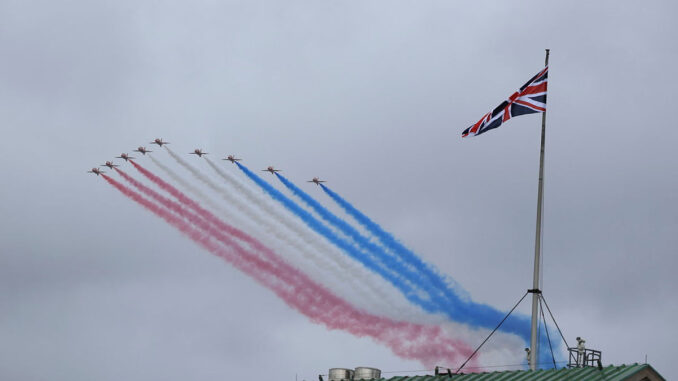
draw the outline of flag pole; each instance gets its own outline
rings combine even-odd
[[[538,343],[537,336],[539,299],[541,295],[540,284],[540,270],[541,264],[540,260],[541,252],[542,220],[543,187],[544,167],[545,137],[545,132],[546,110],[542,115],[540,161],[538,187],[538,196],[536,226],[534,267],[533,282],[533,288],[528,292],[532,293],[532,307],[531,328],[529,366],[531,370],[537,370],[538,354]],[[545,66],[548,66],[549,60],[549,49],[546,49],[545,58]]]

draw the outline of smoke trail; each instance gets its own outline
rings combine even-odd
[[[347,282],[357,286],[359,292],[363,291],[362,288],[367,286],[375,297],[370,298],[369,303],[364,304],[368,309],[381,311],[390,310],[392,315],[397,316],[402,316],[402,309],[395,309],[387,303],[391,298],[387,297],[384,292],[373,286],[371,282],[362,282],[356,285],[356,280],[350,277],[352,274],[334,270],[327,263],[320,260],[318,256],[313,256],[316,263],[323,265],[325,269],[329,270],[329,274],[333,277],[342,276],[344,277],[335,284],[343,286]],[[200,214],[209,219],[218,226],[221,221],[217,217],[205,210],[197,208],[194,202],[186,201],[189,199],[179,191],[150,172],[136,163],[133,165],[146,177],[179,200],[183,202]],[[257,222],[262,225],[267,225],[268,221],[257,218]],[[193,169],[190,165],[186,164],[187,168],[197,172],[197,170]],[[354,293],[346,292],[347,296]],[[251,237],[246,242],[252,242]],[[303,254],[308,252],[302,251]]]
[[[464,307],[458,309],[465,311],[464,315],[469,319],[461,319],[457,318],[454,320],[491,329],[501,320],[505,313],[499,311],[489,306],[472,302],[470,297],[459,298],[458,293],[468,294],[457,283],[441,274],[431,265],[426,263],[413,252],[402,244],[380,226],[327,186],[320,184],[323,190],[344,210],[384,245],[420,271],[447,295],[455,303]],[[501,331],[518,335],[527,343],[529,343],[530,331],[530,322],[527,316],[517,314],[512,316],[501,326]],[[545,339],[545,334],[543,334],[540,346],[540,358],[546,358],[550,357]]]
[[[261,202],[253,193],[251,189],[232,176],[223,171],[210,160],[206,158],[209,165],[227,182],[232,186],[236,188],[239,193],[245,195],[249,200],[258,204]]]
[[[238,206],[240,210],[247,214],[251,218],[256,221],[259,226],[270,226],[268,220],[263,219],[256,213],[247,208],[228,192],[222,189],[201,173],[189,164],[173,151],[166,147],[169,154],[181,165],[209,187],[222,195],[233,205]],[[275,212],[275,209],[269,208],[266,211],[285,226],[293,229],[307,243],[318,245],[318,241],[314,238],[310,238],[305,229],[299,229],[295,223],[290,223],[290,220]],[[360,282],[360,287],[368,287],[370,291],[378,296],[378,300],[388,301],[390,298],[377,287],[370,282]],[[246,190],[245,194],[251,196],[251,192],[240,184],[235,186],[240,190]],[[219,170],[218,172],[222,177],[228,180],[228,176]],[[317,223],[323,228],[328,231],[330,231],[321,224]],[[355,279],[348,280],[355,285]],[[234,184],[239,184],[235,181],[228,181]],[[254,203],[260,207],[262,207],[261,203]],[[413,295],[412,298],[418,298],[418,295]],[[327,256],[333,259],[338,257]],[[387,267],[384,272],[390,271]],[[396,277],[392,272],[391,277]],[[213,168],[217,167],[212,163]],[[300,252],[304,254],[305,250]],[[353,270],[356,270],[354,266]]]
[[[504,317],[503,313],[488,305],[459,300],[453,300],[451,304],[440,303],[434,304],[434,309],[427,309],[430,312],[441,312],[445,314],[453,320],[475,326],[487,328],[492,328]],[[132,163],[138,170],[152,181],[181,201],[202,214],[210,213],[200,208],[196,204],[170,185],[155,176],[136,163]],[[529,339],[529,318],[519,315],[512,315],[504,324],[501,330],[505,332],[514,333],[520,335],[527,342]],[[413,298],[409,298],[407,294],[405,296],[415,303],[422,300],[417,295]],[[221,222],[211,214],[210,221],[218,225]],[[253,242],[251,237],[247,236],[245,242]],[[542,351],[545,351],[546,345],[542,345]],[[236,162],[241,169],[245,167]],[[298,193],[304,193],[296,187]],[[425,309],[426,305],[418,304]],[[293,204],[300,210],[304,210]],[[543,355],[549,354],[546,351]],[[292,184],[288,180],[287,184]]]
[[[384,230],[378,225],[344,199],[323,184],[320,184],[321,188],[340,206],[361,225],[372,234],[386,247],[394,252],[417,269],[424,274],[435,283],[437,287],[443,288],[445,293],[456,299],[456,293],[468,294],[457,283],[450,279],[443,279],[443,276],[432,266],[426,263],[410,250],[399,242],[389,233]],[[453,282],[452,291],[449,288],[448,282]]]
[[[153,156],[149,156],[150,160],[166,174],[175,182],[179,184],[181,187],[187,190],[198,198],[213,210],[215,210],[223,215],[227,215],[226,211],[222,208],[215,202],[196,187],[186,181],[180,176],[172,170],[163,164]]]
[[[389,253],[371,242],[359,232],[347,223],[336,216],[316,201],[305,192],[295,185],[281,174],[275,173],[276,177],[291,191],[326,221],[337,228],[344,234],[348,236],[362,248],[373,254],[381,262],[383,266],[394,269],[415,284],[419,286],[428,293],[433,300],[440,299],[444,299],[448,296],[442,292],[440,288],[436,288],[433,284],[420,273],[415,272],[416,268],[408,266],[403,266],[402,262],[395,258]]]
[[[298,225],[297,220],[292,220],[287,216],[279,212],[275,205],[268,203],[262,198],[253,194],[252,190],[246,187],[238,181],[228,175],[214,164],[210,159],[205,158],[207,162],[221,178],[237,188],[237,193],[243,195],[248,198],[251,203],[247,205],[237,198],[233,201],[248,211],[248,216],[255,220],[259,225],[267,228],[282,240],[292,245],[297,249],[303,252],[311,260],[316,261],[320,258],[311,253],[307,247],[302,246],[297,242],[290,239],[290,233],[299,237],[308,246],[315,249],[316,252],[324,252],[336,250],[331,246],[320,240],[305,228]],[[346,270],[359,270],[354,266],[351,268],[347,267],[345,263],[338,263],[333,256],[321,256],[323,264],[330,261]],[[264,219],[259,216],[262,211],[273,217],[287,232],[279,232],[269,219]],[[220,187],[216,187],[220,193],[228,193],[228,191]],[[185,167],[194,173],[196,170],[186,164]],[[254,211],[250,205],[255,205],[260,211]]]
[[[183,167],[191,173],[195,177],[221,196],[226,201],[232,206],[236,207],[241,212],[251,219],[259,226],[265,228],[268,233],[275,234],[277,239],[289,241],[289,237],[288,237],[274,229],[273,228],[269,220],[265,219],[248,205],[242,202],[231,192],[214,183],[211,179],[206,176],[189,164],[178,155],[168,148],[167,149],[168,153]],[[286,226],[290,226],[289,221],[281,220],[279,221]],[[209,159],[205,158],[211,166],[213,164]]]
[[[490,306],[476,303],[461,303],[454,305],[455,311],[445,309],[451,305],[446,306],[442,303],[432,304],[425,304],[423,300],[417,295],[412,293],[406,294],[407,289],[404,293],[406,298],[430,312],[442,312],[454,320],[470,324],[473,326],[479,326],[489,328],[494,327],[498,321],[502,319],[504,314]],[[516,333],[522,336],[526,341],[529,340],[529,320],[522,316],[513,316],[504,323],[502,330],[507,332]],[[136,163],[132,164],[147,177],[181,201],[185,196],[160,179],[156,177]],[[295,208],[291,209],[296,215],[300,211],[312,218],[309,214],[288,199],[287,199]],[[340,242],[343,241],[323,225],[316,221],[316,226],[320,226],[325,229],[326,235],[328,233]],[[269,189],[264,189],[271,195],[270,189],[278,193],[282,198],[286,197],[259,178],[262,183],[268,185]],[[392,275],[389,280],[397,287],[400,285],[391,281],[395,279],[401,282],[400,286],[405,284],[398,278]],[[235,163],[242,169],[248,169],[239,163]],[[195,207],[194,203],[189,202],[188,206]],[[257,176],[250,172],[248,177]],[[309,220],[301,218],[308,224]],[[347,246],[354,250],[356,249],[351,246]],[[207,178],[206,181],[212,183]],[[284,205],[289,208],[290,205]]]
[[[210,232],[212,236],[225,245],[236,246],[245,249],[236,242],[223,234],[221,230],[227,229],[225,233],[234,235],[238,238],[247,242],[257,252],[261,254],[276,268],[287,267],[280,257],[275,255],[272,251],[251,237],[233,227],[218,220],[218,218],[212,215],[207,211],[191,206],[198,214],[193,214],[175,202],[161,195],[128,175],[123,171],[116,168],[115,170],[127,181],[142,192],[167,208],[178,214],[202,229]],[[176,195],[178,191],[169,189],[170,185],[162,182],[158,177],[152,179],[155,183],[172,194]],[[282,273],[282,275],[288,283],[293,281],[287,273]],[[138,167],[142,169],[142,173],[148,177],[150,172],[139,166]],[[181,198],[184,204],[192,205],[187,199]]]
[[[245,233],[225,223],[178,190],[135,162],[131,162],[134,167],[147,178],[188,207],[193,210],[201,217],[217,228],[252,246],[254,249],[259,251],[267,257],[267,259],[275,261],[280,260],[271,251],[266,248],[257,240]],[[126,179],[145,192],[154,197],[155,192],[133,179],[122,171],[116,168],[116,171]],[[165,199],[158,195],[158,200]],[[180,212],[177,207],[175,212]]]
[[[397,262],[389,258],[386,252],[379,247],[373,244],[350,225],[340,219],[279,173],[275,173],[278,179],[289,189],[324,219],[350,237],[362,247],[379,257],[392,268],[397,268],[400,273],[415,284],[419,285],[434,298],[440,297],[448,303],[439,303],[440,311],[456,321],[486,328],[493,328],[506,314],[489,306],[471,302],[460,298],[439,275],[432,271],[417,257],[409,251],[409,256],[397,251],[395,252],[418,272],[413,272],[408,267],[396,266]],[[529,335],[529,322],[525,317],[516,316],[501,327],[504,331],[518,334],[527,339]],[[522,320],[522,324],[515,324]]]
[[[175,160],[179,164],[191,173],[196,178],[221,195],[230,205],[235,207],[255,222],[257,226],[266,229],[267,236],[271,236],[290,245],[300,254],[309,261],[304,261],[304,265],[309,262],[326,271],[326,275],[323,280],[328,281],[327,274],[334,279],[338,289],[348,286],[354,288],[353,292],[358,291],[360,295],[369,296],[369,301],[364,306],[372,310],[378,310],[382,312],[390,310],[392,315],[401,316],[405,312],[403,308],[394,308],[398,303],[380,287],[376,286],[373,281],[367,280],[358,281],[356,275],[364,271],[353,265],[335,260],[341,256],[318,255],[336,250],[331,246],[319,240],[304,228],[299,227],[296,222],[289,219],[271,208],[267,210],[282,226],[292,230],[309,246],[315,248],[315,252],[291,239],[290,235],[280,231],[269,219],[265,219],[249,205],[244,203],[231,192],[219,186],[188,163],[173,151],[166,147],[168,152]],[[209,159],[205,158],[210,165],[223,177],[228,177],[216,167]],[[253,204],[262,208],[261,201]],[[409,314],[413,316],[420,315],[417,311]],[[243,185],[239,183],[238,189],[244,189]],[[338,266],[342,269],[338,271],[333,266]],[[252,190],[246,189],[248,194]],[[313,272],[314,276],[321,276]]]
[[[426,263],[410,250],[394,238],[391,234],[387,232],[352,205],[326,186],[320,183],[321,188],[340,206],[361,225],[369,232],[373,235],[386,247],[426,276],[450,298],[457,301],[459,294],[468,295],[466,291],[452,279],[445,277],[441,274],[431,265]]]
[[[247,205],[243,203],[233,194],[215,183],[209,178],[189,164],[173,151],[166,147],[167,151],[175,160],[178,163],[192,174],[192,175],[211,189],[219,194],[230,206],[234,206],[236,209],[244,214],[249,218],[254,221],[255,225],[266,228],[267,232],[274,234],[276,233],[270,229],[270,223],[255,212]],[[276,238],[281,239],[286,239],[281,235],[276,235]]]
[[[252,180],[274,199],[278,201],[286,208],[299,217],[307,226],[321,235],[355,259],[362,263],[370,269],[387,280],[402,292],[405,297],[413,303],[418,305],[428,312],[438,312],[439,308],[434,301],[426,300],[413,288],[411,284],[398,275],[378,264],[372,256],[356,248],[352,244],[341,238],[307,212],[255,174],[242,164],[236,162],[236,165]]]
[[[127,181],[146,195],[150,197],[158,203],[191,223],[209,234],[225,245],[244,250],[246,249],[230,237],[241,238],[245,236],[248,241],[253,241],[253,238],[247,239],[245,233],[241,232],[234,228],[221,222],[215,223],[213,217],[206,213],[201,213],[199,209],[194,213],[189,211],[176,202],[175,202],[144,185],[121,170],[115,167],[116,172],[122,176]],[[272,252],[262,245],[259,245],[256,249],[266,257],[272,259],[273,265],[277,265],[279,260]]]
[[[251,188],[247,187],[239,181],[219,168],[209,158],[205,158],[208,164],[216,173],[230,185],[234,186],[239,194],[244,196],[251,202],[242,204],[242,208],[248,208],[257,218],[262,210],[275,220],[279,225],[271,223],[270,219],[263,219],[255,218],[260,226],[264,227],[277,238],[291,246],[309,262],[338,280],[334,286],[335,290],[343,286],[349,286],[354,289],[350,291],[355,296],[356,290],[359,295],[368,297],[369,301],[364,307],[368,309],[390,314],[402,318],[406,313],[412,319],[422,320],[421,310],[405,300],[401,300],[402,296],[394,289],[392,294],[386,291],[391,288],[387,282],[376,284],[376,280],[367,269],[355,261],[347,260],[338,251],[336,247],[323,240],[303,226],[280,211],[280,206],[254,193]],[[297,241],[290,238],[297,235],[303,241],[303,245]],[[195,170],[186,164],[187,169],[194,173]],[[252,205],[256,206],[260,211],[252,211]],[[322,275],[323,281],[327,282],[327,275]],[[235,203],[241,204],[241,200],[236,198]],[[228,192],[224,189],[219,188],[219,192]]]
[[[226,260],[261,284],[269,288],[289,305],[315,322],[323,324],[328,328],[345,330],[356,336],[368,336],[378,342],[387,345],[397,356],[418,360],[428,367],[440,361],[460,362],[471,352],[471,348],[459,341],[447,338],[439,327],[425,326],[404,322],[400,322],[372,315],[356,310],[349,304],[322,287],[312,282],[308,277],[292,268],[273,269],[271,265],[245,250],[235,247],[226,247],[214,243],[210,234],[204,234],[192,227],[181,219],[104,174],[104,179],[126,196],[138,203],[179,230],[205,249]],[[283,284],[282,279],[294,281],[290,284]],[[282,276],[281,272],[288,272],[288,276]]]
[[[453,320],[492,329],[506,314],[487,305],[474,303],[468,298],[461,298],[453,287],[448,282],[450,278],[446,279],[431,266],[425,262],[399,242],[391,235],[345,200],[326,186],[321,184],[322,189],[341,207],[384,245],[409,264],[413,266],[426,277],[440,290],[446,295],[457,311],[463,312],[462,316],[454,315]],[[529,320],[523,316],[511,317],[502,327],[502,331],[517,334],[529,341]],[[452,311],[447,313],[450,315]]]
[[[375,245],[346,222],[337,217],[310,196],[279,173],[275,173],[278,179],[290,190],[324,219],[355,241],[360,246],[382,259],[390,268],[395,268],[407,279],[427,292],[432,298],[441,297],[442,301],[438,305],[440,311],[454,321],[468,324],[474,327],[493,329],[506,314],[486,304],[475,303],[467,297],[463,298],[447,283],[445,279],[411,251],[407,250],[390,236],[391,240],[374,233],[378,238],[383,239],[392,246],[385,245],[410,267],[394,265],[400,262],[392,258],[380,247]],[[524,315],[512,314],[510,318],[505,321],[501,328],[502,331],[518,335],[528,342],[530,335],[530,319]],[[370,232],[379,226],[375,224],[367,225],[368,218],[361,214],[363,218],[358,221]],[[349,205],[344,199],[344,210]],[[354,207],[349,213],[357,211]],[[330,189],[323,187],[326,191]]]
[[[263,218],[259,213],[255,211],[248,205],[242,202],[231,192],[214,183],[211,179],[189,164],[173,151],[166,147],[168,152],[175,160],[179,164],[187,170],[196,178],[202,182],[215,192],[219,193],[221,197],[231,205],[236,207],[237,209],[255,222],[257,226],[269,228],[271,225],[269,220]],[[291,227],[292,225],[288,219],[280,218],[279,220],[285,227]],[[302,232],[298,232],[308,243],[314,240],[307,238],[307,234],[303,234]],[[217,168],[208,158],[204,158],[213,168]],[[226,175],[222,172],[217,172],[223,177]],[[261,204],[257,203],[257,206],[264,210]],[[286,237],[280,236],[279,239],[289,239]],[[271,234],[272,230],[266,230]]]

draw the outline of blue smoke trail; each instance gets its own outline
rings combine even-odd
[[[504,313],[490,306],[462,299],[455,290],[451,288],[445,278],[434,269],[431,265],[426,263],[414,253],[402,245],[389,234],[347,202],[326,187],[320,184],[328,194],[336,196],[336,200],[342,200],[339,204],[387,247],[395,252],[400,258],[417,270],[420,274],[414,274],[410,271],[404,275],[415,284],[427,281],[422,287],[428,291],[430,295],[441,295],[443,300],[448,302],[441,305],[441,311],[453,320],[474,326],[492,329],[504,317]],[[355,240],[362,247],[383,258],[387,257],[385,251],[373,244],[350,225],[332,213],[282,175],[276,173],[277,177],[283,184],[327,221]],[[516,314],[511,316],[501,327],[501,331],[519,335],[526,341],[529,341],[530,331],[530,321],[528,317]]]
[[[422,299],[413,288],[400,277],[393,272],[375,262],[374,258],[361,250],[358,249],[349,242],[339,237],[327,227],[306,211],[246,167],[237,162],[235,164],[253,181],[275,200],[279,202],[287,209],[297,216],[310,228],[324,237],[333,244],[338,247],[372,271],[377,273],[396,287],[409,300],[413,303],[421,307],[428,312],[436,312],[438,307],[434,301]]]
[[[403,245],[376,223],[336,193],[321,183],[322,188],[335,202],[384,245],[425,275],[433,283],[442,290],[448,298],[452,299],[456,303],[468,304],[464,310],[468,311],[472,321],[467,323],[478,325],[491,329],[503,317],[503,313],[489,306],[471,302],[466,302],[459,299],[455,290],[450,288],[446,278],[442,275],[431,265],[426,263],[414,253]],[[527,316],[512,315],[499,330],[519,335],[528,343],[530,334],[530,320]],[[541,334],[539,355],[541,359],[550,359],[550,354],[545,336]],[[459,316],[454,319],[460,321]]]
[[[467,293],[454,281],[454,288],[450,287],[449,283],[453,281],[449,278],[444,277],[432,266],[426,263],[418,256],[395,239],[392,235],[385,231],[378,225],[352,205],[330,189],[324,185],[320,184],[322,188],[332,199],[369,232],[375,236],[383,245],[395,253],[404,261],[415,268],[418,271],[431,283],[442,292],[445,296],[454,303],[463,303],[458,293]]]
[[[376,273],[399,289],[407,299],[431,313],[441,312],[448,316],[451,320],[469,324],[471,326],[493,329],[505,314],[488,305],[478,303],[461,301],[456,305],[452,305],[444,301],[426,300],[419,297],[409,284],[377,264],[372,257],[338,236],[309,213],[240,163],[235,162],[239,168],[253,181],[275,200],[279,202],[287,209],[300,218],[310,228],[326,238],[332,243]],[[530,329],[530,319],[521,315],[512,314],[502,325],[502,331],[516,334],[529,343]],[[550,357],[545,339],[541,339],[540,359],[549,359]]]
[[[434,271],[430,270],[429,266],[410,251],[407,256],[396,251],[405,262],[413,266],[419,273],[408,271],[401,274],[414,283],[421,285],[422,289],[426,290],[432,298],[441,296],[440,311],[456,321],[491,329],[504,317],[504,313],[486,305],[464,301],[447,285],[442,277]],[[289,189],[328,222],[350,237],[360,246],[368,250],[390,265],[400,264],[400,261],[390,260],[385,251],[372,243],[346,222],[340,219],[283,176],[275,173],[279,180]],[[509,332],[529,337],[529,320],[526,326],[513,326],[507,319],[506,326],[502,326],[503,330]]]
[[[447,296],[456,299],[459,292],[465,292],[461,287],[455,283],[455,289],[450,289],[448,283],[452,280],[443,276],[432,266],[427,264],[411,251],[399,242],[389,233],[384,230],[377,224],[337,194],[323,184],[320,184],[323,190],[341,207],[360,224],[380,241],[385,246],[401,257],[405,261],[413,266],[438,287],[443,290]]]
[[[350,225],[332,213],[282,175],[278,173],[275,173],[278,179],[290,190],[317,213],[326,221],[337,228],[343,233],[352,239],[358,246],[374,255],[384,266],[395,270],[428,293],[432,299],[445,298],[445,295],[439,292],[440,289],[435,287],[429,282],[421,277],[416,271],[409,267],[405,266],[398,260],[378,246],[373,243]]]

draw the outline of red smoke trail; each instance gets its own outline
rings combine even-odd
[[[175,202],[144,185],[120,169],[116,168],[114,169],[127,181],[142,192],[173,212],[184,218],[197,227],[208,233],[226,246],[234,246],[241,250],[247,250],[230,237],[238,235],[246,235],[246,234],[231,226],[219,221],[218,225],[213,223],[212,220],[219,220],[213,214],[211,220],[188,210],[181,205]],[[276,267],[283,263],[281,258],[267,248],[262,246],[267,252],[267,257]],[[293,278],[284,273],[276,274],[276,275],[286,281],[293,281]]]
[[[249,259],[255,263],[258,270],[265,266],[264,269],[286,285],[292,285],[296,287],[309,287],[299,275],[300,273],[286,263],[278,256],[253,238],[249,238],[250,241],[255,241],[255,247],[266,251],[266,256],[271,262],[270,264],[262,262],[261,258],[255,256],[237,243],[229,236],[224,234],[223,230],[214,229],[216,224],[210,224],[207,219],[211,221],[218,221],[218,226],[228,229],[225,234],[234,233],[244,236],[248,236],[246,234],[233,227],[222,222],[208,212],[204,210],[204,213],[210,216],[206,218],[189,211],[177,203],[161,195],[157,192],[144,185],[121,170],[114,169],[127,181],[144,193],[175,213],[183,217],[197,227],[208,233],[226,246],[231,246],[240,251],[241,256],[245,253],[250,257]]]
[[[271,260],[276,262],[280,260],[278,256],[258,241],[244,232],[224,223],[216,216],[203,208],[197,203],[177,189],[137,163],[131,162],[136,169],[146,177],[162,189],[170,194],[183,204],[189,207],[212,224],[227,233],[251,245]]]
[[[439,362],[458,363],[471,353],[471,349],[462,342],[447,338],[439,327],[421,325],[396,321],[368,314],[358,310],[323,287],[315,283],[304,274],[280,261],[281,268],[276,268],[241,247],[220,245],[213,240],[213,229],[207,231],[207,235],[188,224],[181,218],[107,176],[103,175],[106,180],[125,195],[174,226],[208,251],[226,260],[242,271],[269,288],[289,305],[301,312],[315,322],[323,324],[329,328],[345,330],[357,336],[369,336],[391,348],[397,356],[420,360],[427,367]]]

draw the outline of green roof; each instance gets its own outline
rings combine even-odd
[[[406,376],[378,379],[378,381],[444,381],[448,380],[455,381],[559,381],[563,380],[574,381],[612,381],[635,380],[639,379],[639,373],[647,373],[651,376],[648,379],[652,381],[656,380],[665,381],[665,379],[660,375],[648,364],[631,364],[633,365],[608,366],[600,370],[596,367],[574,368],[569,368],[531,371],[527,370],[474,373],[453,375],[451,379],[446,375],[432,376],[433,375],[419,376]]]

